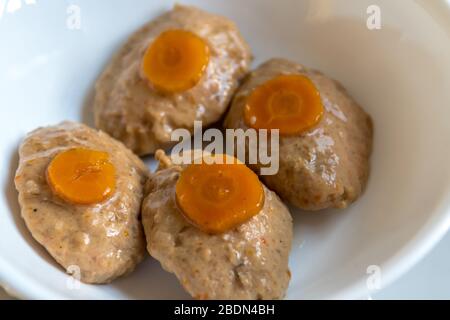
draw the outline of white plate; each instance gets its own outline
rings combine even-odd
[[[184,1],[227,16],[235,20],[250,43],[259,62],[274,56],[282,56],[322,70],[331,76],[340,80],[373,117],[375,125],[375,142],[369,186],[362,198],[348,210],[306,214],[293,213],[295,217],[295,237],[290,261],[293,275],[287,298],[363,298],[371,293],[366,283],[374,269],[381,268],[381,284],[385,285],[416,263],[446,232],[450,224],[450,124],[450,5],[443,1],[377,0],[381,9],[382,29],[370,32],[366,27],[367,9],[374,1],[368,0],[286,0],[280,1],[264,0]],[[0,203],[0,281],[19,296],[29,298],[188,298],[174,277],[162,270],[157,262],[149,258],[132,275],[105,286],[82,285],[79,290],[70,290],[64,273],[31,237],[20,216],[12,179],[17,163],[17,147],[26,132],[39,126],[53,124],[65,119],[91,121],[90,111],[86,106],[95,80],[113,53],[136,28],[172,6],[172,1],[143,0],[127,1],[118,0],[76,1],[77,7],[68,7],[67,1],[8,1],[0,0],[0,131],[0,149],[2,157],[0,176],[4,191]],[[67,28],[67,20],[77,14],[77,8],[81,9],[81,30]]]

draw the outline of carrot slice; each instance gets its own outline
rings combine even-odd
[[[109,198],[115,190],[116,186],[116,170],[113,164],[109,160],[109,153],[81,148],[75,148],[56,155],[47,168],[47,181],[53,193],[68,202],[75,204],[89,205],[101,202]]]

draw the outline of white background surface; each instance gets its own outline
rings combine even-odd
[[[417,265],[413,269],[391,285],[377,293],[373,294],[372,299],[376,300],[385,299],[450,299],[450,254],[450,232],[430,253]],[[0,299],[10,299],[4,291],[0,289]]]

